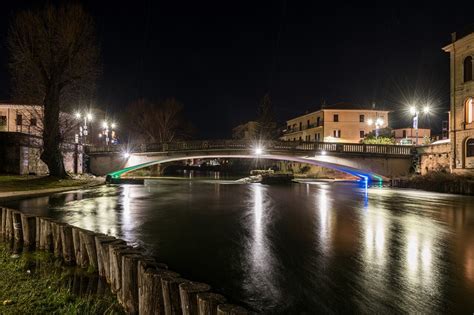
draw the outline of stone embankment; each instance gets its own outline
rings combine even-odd
[[[474,195],[474,179],[470,177],[442,172],[431,172],[425,175],[418,175],[407,178],[399,178],[391,180],[391,186],[399,188],[410,188],[423,190],[443,193],[447,193],[467,195]]]
[[[152,257],[145,254],[143,249],[129,246],[124,240],[72,226],[49,218],[30,215],[9,208],[0,208],[1,221],[0,232],[5,240],[13,240],[32,250],[48,251],[61,258],[67,265],[77,265],[97,272],[110,286],[112,292],[116,295],[119,302],[128,314],[178,314],[195,315],[214,314],[225,315],[250,314],[247,310],[240,306],[226,303],[226,298],[219,294],[211,292],[211,287],[204,283],[195,282],[182,278],[179,274],[168,269],[167,265],[158,262]]]

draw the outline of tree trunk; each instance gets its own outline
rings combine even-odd
[[[51,84],[45,97],[44,104],[44,117],[43,140],[43,151],[41,154],[41,159],[48,167],[50,176],[61,178],[67,178],[68,176],[65,170],[61,148],[61,140],[59,118],[60,111],[59,88],[56,84]]]

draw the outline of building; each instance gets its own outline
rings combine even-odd
[[[242,124],[241,124],[236,127],[232,129],[232,138],[234,139],[251,140],[256,138],[257,128],[258,123],[255,121],[249,121],[249,122]]]
[[[332,142],[359,143],[367,134],[375,130],[388,127],[388,111],[376,109],[372,106],[357,106],[346,103],[339,103],[332,105],[325,105],[319,110],[296,117],[287,121],[287,127],[280,139],[286,141]]]
[[[41,136],[42,131],[43,111],[41,106],[33,105],[23,105],[2,103],[4,104],[0,104],[0,132],[18,132],[37,136]]]
[[[422,141],[427,138],[431,139],[431,130],[427,128],[418,128],[418,137],[417,134],[416,129],[409,127],[411,128],[404,128],[392,129],[392,133],[395,139],[396,144],[408,145],[412,145],[417,143],[417,136],[418,138],[418,144],[427,144]]]
[[[42,106],[36,105],[26,105],[6,103],[0,104],[0,173],[9,173],[25,175],[28,174],[36,174],[38,175],[47,174],[48,170],[46,165],[40,158],[42,150],[43,116],[44,118]],[[73,116],[67,113],[61,113],[60,118],[61,134],[63,141],[61,144],[64,160],[64,165],[67,172],[74,173],[82,173],[83,169],[83,150],[82,145],[74,143],[74,135],[78,132],[79,124]]]
[[[451,142],[451,163],[450,167],[452,172],[463,173],[474,173],[474,84],[473,69],[474,47],[474,28],[466,32],[452,34],[452,42],[442,49],[450,54],[450,114],[449,131]]]

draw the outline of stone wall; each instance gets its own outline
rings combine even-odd
[[[424,175],[431,171],[441,171],[450,172],[451,150],[451,145],[448,141],[448,143],[444,143],[435,145],[422,146],[417,148],[418,153],[420,156],[420,171],[422,175]]]
[[[0,132],[0,173],[16,174],[23,175],[31,174],[40,175],[44,175],[48,174],[48,167],[40,158],[42,147],[42,143],[41,138],[21,133],[5,132]],[[83,173],[83,153],[82,146],[78,145],[76,153],[76,146],[73,144],[64,144],[62,147],[63,151],[64,163],[66,171],[70,173],[75,173],[75,163],[77,163],[77,173]]]

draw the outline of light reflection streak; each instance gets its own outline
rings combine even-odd
[[[320,229],[319,227],[320,235],[320,240],[323,253],[328,254],[330,247],[331,232],[330,227],[329,203],[328,192],[326,186],[321,186],[319,192],[316,196],[317,200],[317,207],[319,214]]]
[[[275,262],[271,250],[271,245],[267,235],[267,226],[271,218],[268,214],[269,210],[269,202],[264,200],[264,195],[265,187],[259,184],[255,184],[251,186],[253,191],[252,201],[253,205],[251,218],[253,225],[249,247],[249,267],[251,271],[247,280],[247,291],[253,293],[258,292],[264,300],[272,301],[280,299],[281,293],[276,285]]]
[[[406,240],[407,246],[406,244],[405,262],[407,273],[407,281],[414,285],[433,286],[434,277],[432,273],[433,263],[433,249],[431,236],[418,226],[415,222],[410,222],[415,224],[411,225]]]
[[[122,232],[126,240],[130,240],[132,236],[131,232],[133,228],[133,224],[130,205],[131,197],[130,199],[131,190],[129,185],[125,185],[124,184],[123,189],[121,196],[122,210]]]

